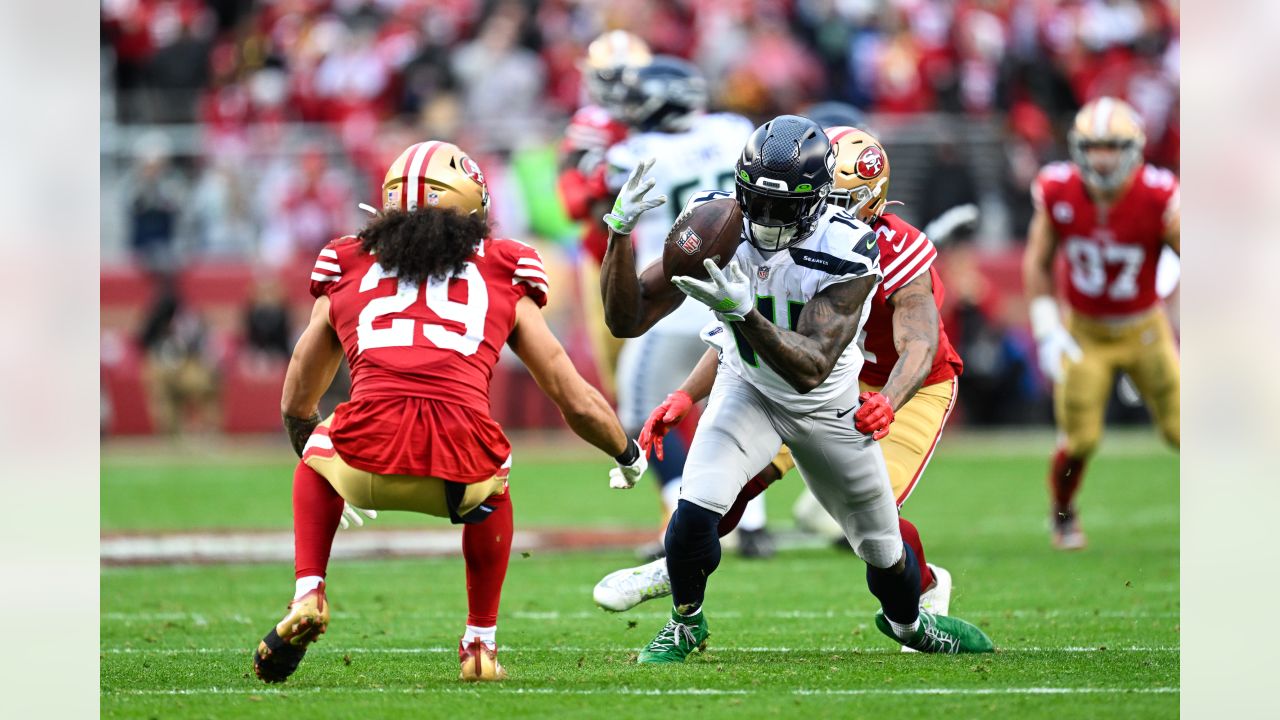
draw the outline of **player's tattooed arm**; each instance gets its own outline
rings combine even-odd
[[[640,336],[673,311],[684,301],[685,295],[665,279],[660,260],[652,263],[637,275],[634,249],[628,236],[617,236],[610,230],[609,244],[601,267],[600,280],[606,323],[611,333],[617,338],[631,338]]]
[[[316,300],[308,325],[296,345],[286,373],[281,402],[281,411],[285,427],[295,451],[301,456],[303,447],[320,419],[318,412],[319,400],[330,385],[342,361],[342,349],[340,341],[329,320],[330,298],[323,296]]]
[[[282,415],[283,422],[291,444],[299,458],[302,457],[305,446],[313,431],[323,421],[317,410],[310,417],[304,418],[295,417],[288,414]]]
[[[852,319],[859,317],[863,304],[878,282],[878,276],[869,275],[833,285],[818,293],[801,311],[796,331],[782,329],[755,309],[746,315],[739,327],[759,356],[798,392],[805,393],[812,391],[826,380],[844,350],[852,340],[858,326]]]
[[[881,393],[896,411],[906,404],[921,386],[931,370],[936,355],[939,335],[939,314],[933,297],[931,273],[924,272],[889,296],[893,309],[892,321],[894,344],[898,354],[898,358]]]

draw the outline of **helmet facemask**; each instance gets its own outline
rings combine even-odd
[[[1076,131],[1072,131],[1069,140],[1071,158],[1081,170],[1081,174],[1089,185],[1107,192],[1114,191],[1124,184],[1143,160],[1142,145],[1135,140],[1128,138],[1120,138],[1092,139],[1084,137]],[[1117,149],[1118,155],[1115,165],[1110,172],[1102,172],[1094,167],[1089,158],[1089,151],[1096,147],[1109,147]]]
[[[744,228],[748,241],[761,252],[776,252],[787,248],[805,239],[812,233],[830,189],[829,185],[820,187],[818,191],[805,193],[789,193],[746,184],[739,179],[736,185],[738,203],[744,217]]]

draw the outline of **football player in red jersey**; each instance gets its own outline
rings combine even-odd
[[[1062,439],[1053,457],[1049,477],[1052,500],[1052,540],[1055,547],[1066,550],[1082,549],[1086,543],[1074,501],[1088,460],[1101,438],[1106,407],[1116,373],[1126,372],[1150,408],[1162,436],[1176,449],[1180,443],[1180,371],[1176,345],[1156,288],[1157,265],[1164,246],[1180,253],[1180,210],[1178,180],[1171,171],[1143,163],[1144,134],[1138,113],[1122,100],[1104,96],[1085,105],[1077,115],[1069,137],[1072,163],[1054,163],[1043,168],[1031,187],[1035,210],[1029,229],[1023,269],[1032,326],[1042,371],[1053,383],[1055,417]],[[1052,268],[1059,249],[1066,260],[1066,323],[1061,318]]]
[[[301,461],[295,469],[293,489],[296,588],[286,616],[265,636],[254,655],[254,671],[264,682],[282,682],[295,670],[310,643],[326,630],[330,616],[324,581],[333,538],[346,505],[376,510],[406,510],[444,517],[462,525],[469,613],[459,650],[462,680],[501,680],[495,640],[497,613],[512,540],[512,512],[507,480],[512,465],[510,443],[490,415],[488,391],[494,366],[505,343],[519,356],[576,434],[617,459],[610,485],[630,488],[647,466],[635,442],[628,439],[608,403],[578,373],[540,314],[547,300],[548,281],[537,251],[517,241],[490,237],[487,221],[488,193],[477,163],[451,143],[428,141],[409,147],[388,170],[383,188],[383,211],[359,235],[338,238],[322,249],[311,273],[311,293],[316,299],[309,324],[297,344],[286,376],[282,404],[285,426]],[[316,409],[345,354],[352,376],[351,398],[323,421]]]
[[[588,103],[575,112],[570,121],[560,148],[561,155],[558,188],[566,212],[573,220],[591,220],[583,225],[579,266],[583,309],[602,385],[612,392],[618,355],[623,343],[608,332],[603,319],[603,307],[598,290],[600,266],[607,242],[606,228],[595,220],[608,212],[614,199],[606,184],[606,152],[629,135],[629,128],[620,118],[622,95],[621,79],[625,69],[646,65],[651,61],[651,51],[642,39],[628,31],[614,30],[600,35],[589,46],[581,67]]]
[[[849,126],[825,128],[836,154],[834,189],[828,199],[868,224],[876,233],[884,278],[873,296],[870,314],[857,341],[865,359],[860,375],[861,403],[853,418],[856,428],[879,441],[898,506],[910,496],[932,456],[955,402],[957,381],[964,365],[948,338],[938,313],[944,298],[943,284],[933,264],[938,252],[923,232],[886,210],[890,173],[888,154],[874,136]],[[660,561],[606,575],[594,590],[596,602],[609,610],[623,610],[670,592],[666,568]],[[651,443],[661,452],[661,437],[686,414],[694,402],[709,393],[717,365],[717,354],[710,350],[687,382],[652,413],[641,435],[641,446],[647,451]],[[948,615],[952,583],[949,571],[926,562],[918,530],[909,520],[899,517],[899,530],[918,558],[921,572],[921,607],[936,614]],[[766,470],[749,481],[722,519],[718,530],[722,536],[734,528],[746,504],[780,477]],[[834,523],[815,501],[816,511],[826,521]]]

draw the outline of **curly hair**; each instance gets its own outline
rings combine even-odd
[[[393,209],[381,212],[359,234],[362,249],[375,254],[381,266],[401,278],[421,285],[429,279],[442,280],[461,273],[467,259],[481,240],[488,236],[490,228],[486,220],[476,215],[465,215],[451,208],[422,207],[409,211]]]

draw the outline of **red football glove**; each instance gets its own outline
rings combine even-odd
[[[693,401],[689,393],[678,390],[669,395],[649,416],[638,438],[638,445],[647,457],[651,447],[659,460],[664,459],[663,448],[663,436],[685,418],[693,406]]]
[[[889,434],[889,427],[894,419],[894,413],[891,406],[884,396],[877,392],[863,392],[858,396],[861,403],[854,416],[856,429],[865,434],[870,434],[873,440],[880,440]]]

